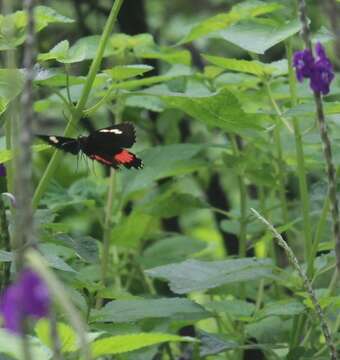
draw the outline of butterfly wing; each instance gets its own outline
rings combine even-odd
[[[72,154],[76,155],[79,153],[80,149],[79,143],[77,139],[76,139],[65,137],[50,135],[37,135],[37,137],[56,148]]]
[[[143,163],[141,159],[136,156],[136,155],[129,151],[124,149],[120,149],[119,151],[112,155],[113,154],[96,153],[89,155],[90,158],[99,162],[102,164],[118,169],[123,166],[129,169],[134,168],[138,169],[143,167]]]
[[[127,122],[97,130],[91,133],[87,138],[89,143],[95,147],[96,149],[100,148],[104,150],[106,154],[111,149],[128,148],[132,147],[136,140],[135,129],[132,123]]]

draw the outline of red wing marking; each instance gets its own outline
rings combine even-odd
[[[114,158],[118,163],[123,164],[127,164],[131,163],[134,159],[135,158],[133,154],[126,150],[122,150],[122,151],[115,155]]]
[[[108,165],[112,165],[112,161],[110,161],[98,155],[91,155],[90,158],[96,160],[100,162]]]

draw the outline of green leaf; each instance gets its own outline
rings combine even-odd
[[[228,27],[242,19],[254,17],[258,16],[275,11],[283,7],[277,3],[267,3],[260,1],[254,1],[247,1],[240,4],[235,5],[229,13],[223,14],[219,14],[210,18],[206,19],[193,27],[187,35],[181,40],[179,44],[190,42],[197,39],[205,36],[211,33]]]
[[[23,72],[15,69],[0,69],[0,115],[5,111],[10,101],[11,101],[20,94],[23,88],[25,78]]]
[[[259,54],[263,54],[267,50],[275,45],[297,33],[301,30],[301,23],[297,18],[282,25],[277,25],[261,23],[253,21],[246,21],[238,23],[227,29],[219,32],[219,37],[228,41],[240,47],[245,50]]]
[[[74,20],[58,13],[53,9],[49,7],[45,6],[39,6],[35,7],[35,21],[36,31],[40,31],[52,23],[61,23],[65,24],[74,22]]]
[[[207,146],[200,144],[171,144],[173,145],[156,146],[141,152],[139,155],[143,159],[144,165],[143,171],[133,170],[125,171],[122,181],[124,185],[123,190],[124,195],[126,196],[132,192],[144,189],[151,185],[155,181],[162,178],[192,172],[203,166],[202,162],[195,162],[193,158],[202,150]]]
[[[202,291],[218,287],[222,285],[256,280],[272,276],[272,263],[270,259],[243,258],[245,259],[236,259],[220,261],[205,262],[194,260],[188,260],[181,263],[162,266],[151,269],[145,271],[150,277],[164,279],[169,282],[170,289],[175,293],[179,294],[183,294],[195,291]]]
[[[284,66],[286,67],[286,73],[288,69],[287,62],[277,64],[277,62],[272,63],[268,64],[260,62],[256,60],[241,60],[207,55],[203,55],[204,58],[211,63],[224,69],[231,70],[239,72],[253,74],[257,76],[261,77],[265,75],[269,75],[276,74],[278,71],[280,75],[282,75],[282,71],[281,67]]]
[[[163,299],[152,299],[130,300],[118,300],[110,302],[101,309],[92,311],[91,316],[91,321],[100,322],[105,322],[109,321],[115,323],[133,322],[153,318],[157,319],[164,318],[170,318],[174,320],[199,319],[205,318],[211,316],[209,312],[205,310],[202,306],[194,302],[184,298],[165,298]]]
[[[263,120],[263,116],[255,114],[248,114],[244,112],[238,99],[227,89],[221,89],[219,92],[208,95],[174,93],[160,93],[159,95],[168,107],[179,109],[189,115],[193,118],[202,122],[209,126],[216,127],[232,133],[239,133],[246,129],[261,129],[260,121]]]
[[[232,299],[234,300],[213,301],[208,303],[204,305],[209,311],[220,313],[225,313],[229,316],[233,318],[238,319],[242,317],[250,317],[254,312],[256,308],[255,304],[242,300]]]
[[[73,352],[78,349],[77,341],[77,337],[73,329],[67,325],[63,323],[57,322],[57,331],[60,344],[60,349],[62,353]],[[35,331],[37,335],[41,342],[52,350],[54,345],[51,337],[51,333],[50,320],[43,319],[38,321],[35,327]]]
[[[178,193],[175,189],[171,189],[162,194],[157,196],[153,201],[150,200],[143,208],[143,212],[151,215],[155,217],[163,218],[167,218],[175,216],[182,215],[191,211],[195,209],[199,209],[210,208],[208,204],[202,200],[188,193]]]
[[[6,16],[0,15],[0,50],[10,50],[22,44],[25,40],[26,36],[27,16],[24,11],[17,11],[12,14]],[[34,14],[35,16],[35,29],[38,33],[40,31],[52,23],[69,23],[73,22],[73,20],[58,13],[51,8],[44,6],[36,6]]]
[[[117,65],[110,69],[103,71],[110,76],[113,81],[123,80],[134,77],[144,74],[144,73],[152,70],[153,68],[152,66],[144,65]]]
[[[232,340],[228,340],[222,339],[221,334],[215,334],[204,332],[206,331],[198,330],[198,338],[201,342],[200,349],[200,356],[205,357],[210,355],[214,355],[225,351],[234,349],[239,347],[239,345],[236,341]]]
[[[18,336],[17,336],[5,331],[4,329],[0,329],[0,353],[6,354],[13,357],[14,359],[21,360],[23,359],[22,346],[22,339]],[[52,358],[52,352],[35,338],[29,336],[28,340],[30,349],[30,354],[33,360],[48,360]]]
[[[206,248],[206,243],[183,235],[178,235],[176,236],[171,236],[157,241],[152,245],[146,248],[141,257],[140,260],[144,268],[149,268],[186,260],[189,256],[199,252]]]
[[[137,248],[141,240],[150,230],[150,225],[154,220],[153,216],[148,215],[137,210],[135,210],[128,216],[124,217],[120,223],[114,227],[111,233],[111,239],[114,244],[119,245],[125,247],[130,247]]]
[[[303,304],[297,301],[293,300],[282,300],[276,302],[265,304],[264,308],[256,314],[256,317],[259,318],[276,315],[277,316],[293,316],[298,315],[305,311],[305,308]]]
[[[149,346],[172,341],[176,342],[187,341],[193,341],[193,339],[170,334],[158,333],[151,333],[130,334],[128,335],[113,336],[102,339],[96,340],[91,346],[92,355],[96,358],[100,356],[106,355],[110,355],[123,353]]]
[[[13,156],[13,152],[10,150],[0,150],[0,163],[4,163],[9,161],[12,160]],[[50,145],[41,144],[37,145],[33,145],[32,147],[32,151],[34,152],[38,152],[43,151],[51,147],[50,146]]]
[[[48,53],[39,54],[38,59],[40,61],[56,60],[58,62],[66,64],[79,62],[83,61],[86,57],[86,51],[87,49],[85,45],[81,46],[74,46],[70,48],[68,40],[64,40],[55,45]]]

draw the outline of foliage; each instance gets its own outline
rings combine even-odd
[[[314,123],[315,109],[313,94],[305,83],[296,83],[291,62],[292,49],[301,50],[303,46],[299,38],[301,27],[294,0],[274,1],[247,0],[237,1],[162,2],[155,0],[135,1],[145,7],[145,23],[140,30],[135,17],[139,12],[126,0],[113,32],[105,33],[113,1],[87,2],[49,0],[35,9],[35,30],[38,50],[34,76],[34,133],[75,136],[123,121],[133,122],[137,132],[137,139],[133,149],[144,162],[144,169],[112,171],[100,164],[58,152],[36,139],[33,146],[34,228],[38,251],[51,272],[42,275],[51,288],[62,285],[50,318],[29,323],[27,339],[33,359],[52,359],[57,342],[62,360],[83,359],[82,330],[94,358],[127,360],[178,359],[255,359],[260,353],[261,359],[329,359],[327,347],[314,307],[299,275],[277,246],[271,232],[251,214],[250,208],[255,208],[274,225],[292,249],[310,278],[326,320],[333,332],[333,341],[339,347],[340,297],[335,265],[334,246],[321,141]],[[27,16],[15,0],[11,11],[5,7],[0,18],[0,49],[3,60],[0,72],[0,160],[9,170],[9,176],[0,178],[0,193],[13,191],[15,171],[16,122],[20,115],[18,100],[24,90],[25,72],[20,63],[26,38]],[[337,77],[336,49],[340,44],[319,4],[309,6],[313,39],[322,40],[333,62]],[[335,80],[323,101],[335,162],[338,168],[339,113],[339,84]],[[0,359],[22,359],[20,338],[0,328]],[[6,265],[15,263],[15,251],[0,243],[1,277]],[[5,209],[11,235],[15,211],[9,204]],[[77,327],[77,316],[84,322],[86,330]],[[15,280],[15,269],[12,265],[11,280]]]

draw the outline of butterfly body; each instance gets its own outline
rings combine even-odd
[[[87,136],[81,136],[76,139],[51,135],[38,135],[38,137],[56,148],[72,154],[76,155],[82,152],[91,159],[99,162],[104,165],[118,169],[122,166],[129,168],[142,168],[143,166],[142,160],[140,159],[134,154],[126,149],[132,147],[135,142],[135,131],[133,125],[130,123],[124,123],[112,126],[94,131]]]

